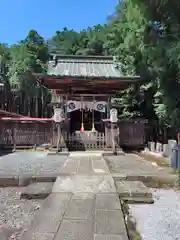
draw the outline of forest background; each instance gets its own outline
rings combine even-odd
[[[113,15],[108,18],[106,24],[102,25],[91,26],[79,32],[65,28],[61,31],[57,31],[51,39],[46,40],[35,30],[30,30],[26,38],[22,40],[17,44],[9,46],[4,43],[0,43],[0,74],[1,80],[4,84],[3,94],[0,94],[0,108],[9,111],[16,112],[23,115],[42,117],[51,117],[52,113],[47,106],[51,99],[51,93],[47,90],[43,90],[37,83],[31,73],[45,73],[47,70],[47,63],[49,55],[52,51],[56,51],[61,54],[80,55],[111,55],[116,56],[119,61],[119,66],[124,75],[140,75],[143,81],[139,86],[131,86],[126,90],[117,93],[117,103],[121,107],[120,118],[125,119],[140,117],[147,119],[150,124],[158,123],[158,131],[175,134],[180,126],[180,22],[180,2],[173,0],[123,0],[116,8]]]

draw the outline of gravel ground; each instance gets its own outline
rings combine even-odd
[[[57,173],[61,170],[62,166],[66,160],[68,156],[58,155],[49,155],[48,156],[46,152],[18,152],[6,155],[0,157],[0,176],[1,174],[14,175],[21,175],[25,174],[34,175],[42,173]]]
[[[130,174],[134,174],[138,175],[145,174],[158,174],[160,173],[165,174],[170,173],[173,171],[169,168],[165,168],[159,167],[156,165],[154,166],[151,162],[147,161],[141,157],[135,154],[127,154],[124,156],[110,156],[106,157],[106,161],[110,171],[111,171],[111,173]]]
[[[0,240],[19,240],[23,231],[25,231],[29,226],[32,220],[36,213],[40,208],[43,202],[43,200],[28,200],[20,199],[20,192],[23,188],[13,188],[9,187],[11,188],[0,188]]]
[[[154,194],[155,203],[151,205],[146,204],[140,205],[130,205],[130,212],[137,222],[137,228],[142,236],[142,240],[180,240],[180,193],[172,189],[169,190],[159,189],[157,190],[152,190]]]

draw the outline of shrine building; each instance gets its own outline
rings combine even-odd
[[[59,138],[61,138],[60,142],[61,148],[71,148],[73,144],[78,150],[82,145],[85,148],[113,148],[113,133],[119,137],[118,128],[118,120],[115,120],[113,125],[111,119],[113,112],[111,109],[111,100],[115,95],[119,91],[126,89],[129,85],[137,83],[140,81],[140,76],[124,76],[121,71],[120,65],[113,56],[73,56],[52,54],[48,64],[48,69],[47,74],[36,74],[36,77],[39,83],[52,91],[52,96],[51,105],[54,109],[55,112],[56,122],[60,122],[60,130],[55,131]],[[114,110],[115,115],[118,113]],[[115,144],[118,144],[118,139]]]

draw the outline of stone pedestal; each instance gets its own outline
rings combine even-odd
[[[171,157],[172,156],[172,152],[173,148],[175,148],[177,145],[177,141],[175,140],[168,140],[168,153],[169,151],[168,156]]]
[[[168,144],[163,144],[163,156],[165,157],[169,157],[168,153],[169,154],[168,148]]]
[[[156,145],[156,152],[162,152],[162,149],[163,147],[161,143],[157,142]]]
[[[155,152],[155,142],[149,142],[149,145],[150,151]]]

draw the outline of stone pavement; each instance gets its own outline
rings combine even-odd
[[[28,231],[23,234],[21,239],[24,240],[82,240],[128,240],[124,218],[120,203],[112,177],[105,162],[100,153],[92,154],[75,153],[70,155],[59,172],[59,175],[53,187],[52,192],[46,199],[42,207],[34,219]]]

